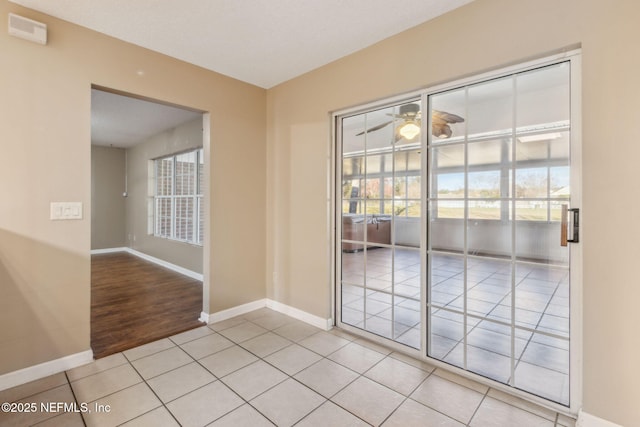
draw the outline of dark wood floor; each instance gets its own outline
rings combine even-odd
[[[198,319],[202,310],[202,282],[159,266],[124,252],[106,254],[92,255],[91,294],[91,346],[96,359],[179,333],[203,325]]]

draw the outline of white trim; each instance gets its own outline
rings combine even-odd
[[[91,250],[90,253],[91,255],[104,254],[122,252],[128,252],[128,248],[126,247],[118,247],[114,248],[96,249]]]
[[[255,301],[237,306],[214,313],[209,314],[204,312],[201,313],[200,320],[210,324],[226,320],[237,316],[242,315],[261,308],[268,308],[324,330],[330,330],[333,326],[333,322],[332,318],[326,319],[311,314],[291,306],[269,299],[261,299]]]
[[[330,330],[333,326],[333,322],[331,318],[327,319],[317,316],[311,314],[288,305],[269,299],[267,299],[267,307],[271,309],[299,320],[324,330]]]
[[[620,425],[587,413],[580,409],[578,416],[576,427],[623,427]]]
[[[77,353],[67,356],[15,371],[0,375],[0,390],[4,390],[36,380],[61,372],[80,366],[84,365],[93,361],[93,353],[91,349],[83,352]]]
[[[140,258],[184,275],[197,280],[203,281],[203,274],[198,273],[180,266],[168,262],[128,247],[124,247],[120,248],[114,248],[91,250],[91,254],[101,254],[121,252],[126,252]]]
[[[201,319],[206,318],[208,324],[214,323],[226,320],[234,317],[245,314],[258,309],[266,307],[266,299],[259,300],[237,306],[214,313],[209,314],[203,313],[201,315]]]

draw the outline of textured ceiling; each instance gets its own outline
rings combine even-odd
[[[264,88],[269,88],[371,45],[468,3],[473,0],[179,0],[10,0],[13,2],[147,48]]]
[[[158,0],[9,0],[18,4],[240,80],[265,88],[269,88],[371,45],[468,3],[474,0],[185,0],[178,1]],[[120,147],[129,147],[154,135],[198,117],[199,113],[99,91],[92,90],[92,144]]]
[[[203,114],[165,105],[102,91],[92,88],[91,99],[91,133],[92,145],[97,145],[127,148],[165,131],[202,116]]]

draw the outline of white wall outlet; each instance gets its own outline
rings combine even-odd
[[[83,202],[50,202],[50,220],[66,220],[83,219]]]

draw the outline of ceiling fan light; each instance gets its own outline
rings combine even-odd
[[[408,140],[411,140],[417,136],[420,132],[420,128],[416,123],[412,122],[408,122],[401,127],[399,131],[400,135]]]

